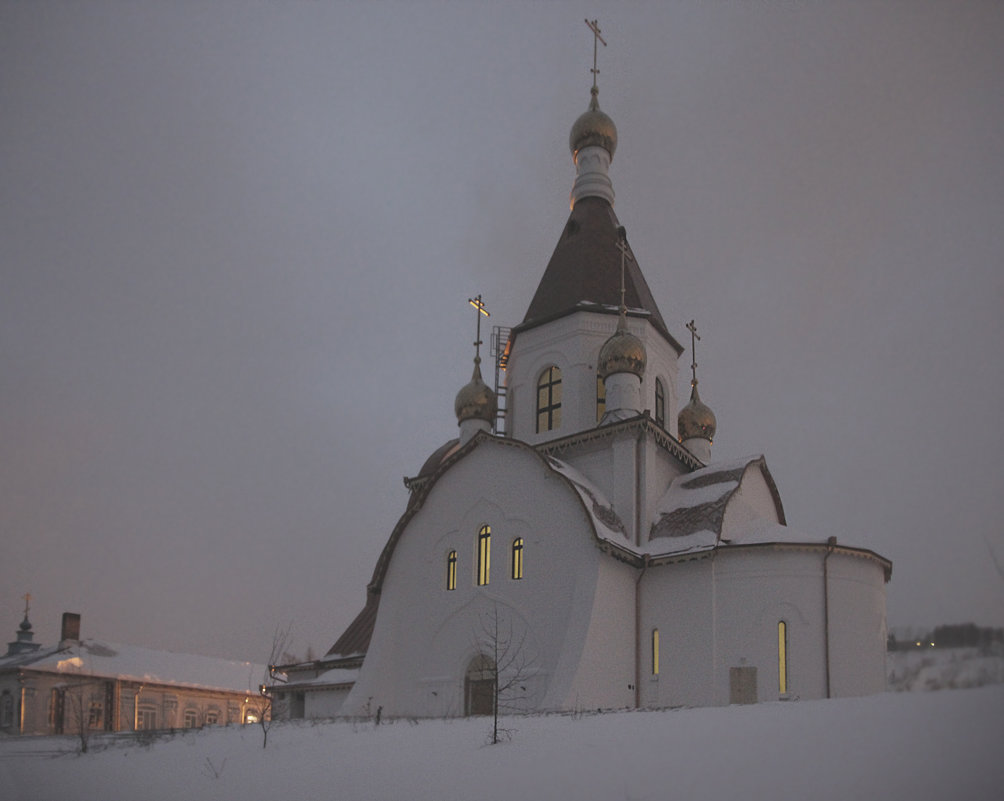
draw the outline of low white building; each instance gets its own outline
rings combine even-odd
[[[716,464],[710,455],[717,422],[698,394],[695,364],[689,402],[681,408],[676,389],[682,347],[669,332],[613,210],[613,189],[607,172],[617,145],[616,126],[598,107],[595,85],[589,109],[574,124],[570,140],[576,171],[569,218],[523,321],[509,332],[497,365],[505,380],[493,390],[483,381],[477,356],[473,378],[456,396],[459,436],[433,453],[409,486],[410,498],[376,565],[363,611],[322,661],[288,667],[287,713],[296,716],[333,715],[452,716],[506,710],[553,710],[721,704],[876,693],[885,689],[885,589],[892,563],[867,549],[788,528],[777,488],[762,455]]]
[[[0,734],[69,734],[185,728],[255,722],[269,713],[269,704],[257,690],[268,672],[265,665],[195,655],[174,653],[141,647],[80,638],[80,616],[64,613],[60,643],[48,647],[35,643],[26,608],[24,620],[4,656],[0,656]]]

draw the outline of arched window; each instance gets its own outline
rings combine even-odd
[[[596,420],[598,424],[605,413],[605,383],[598,373],[597,375],[596,382]]]
[[[665,390],[661,380],[657,378],[655,382],[655,421],[658,426],[665,428]]]
[[[783,695],[787,693],[787,648],[786,625],[785,621],[779,621],[778,626],[778,672],[779,694]]]
[[[478,541],[478,566],[477,583],[479,586],[488,585],[490,577],[490,560],[491,538],[491,530],[489,525],[485,525],[479,530]]]
[[[558,429],[561,424],[561,409],[562,391],[561,370],[556,366],[550,366],[540,374],[537,384],[537,416],[536,429],[537,433]]]
[[[512,542],[511,555],[511,576],[515,581],[523,578],[523,538],[517,538]]]
[[[652,631],[652,658],[651,671],[653,676],[659,676],[659,665],[660,653],[659,648],[660,644],[659,635],[659,630],[655,627]]]
[[[457,553],[455,550],[451,550],[448,555],[447,560],[446,590],[456,590],[457,560]]]

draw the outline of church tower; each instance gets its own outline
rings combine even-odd
[[[618,143],[616,125],[599,107],[595,65],[589,107],[573,124],[568,142],[576,171],[570,199],[570,215],[522,322],[511,331],[506,372],[506,432],[510,436],[534,445],[599,427],[607,410],[608,394],[613,391],[620,416],[646,413],[673,438],[677,433],[677,362],[683,348],[670,334],[613,209],[614,193],[609,171]],[[646,359],[643,369],[625,372],[601,363],[601,351],[616,332],[637,342]]]

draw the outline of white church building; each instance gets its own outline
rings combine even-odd
[[[871,694],[885,690],[886,601],[891,562],[870,550],[787,527],[777,486],[762,455],[716,463],[711,452],[717,420],[698,395],[695,369],[689,401],[682,406],[676,390],[682,347],[669,332],[616,216],[609,169],[618,142],[615,124],[599,107],[595,84],[589,108],[572,126],[570,146],[576,170],[568,220],[522,322],[510,330],[497,359],[504,380],[486,385],[476,356],[472,380],[455,397],[459,436],[440,447],[407,484],[411,497],[376,564],[363,610],[322,660],[283,667],[289,680],[280,690],[277,707],[293,718],[338,715],[455,716],[505,711],[690,706]]]

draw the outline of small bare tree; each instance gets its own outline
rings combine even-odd
[[[94,706],[92,695],[95,688],[100,686],[99,682],[90,681],[84,678],[80,678],[66,684],[63,688],[63,694],[64,714],[67,714],[71,729],[75,730],[80,742],[80,753],[88,753],[90,734],[102,726],[102,716],[106,713],[103,707]]]
[[[499,713],[525,711],[526,707],[524,703],[530,696],[527,686],[533,667],[533,660],[527,649],[527,633],[524,626],[517,631],[514,627],[512,616],[501,614],[497,603],[491,611],[480,615],[475,639],[478,652],[487,659],[485,667],[490,674],[492,681],[492,716],[493,720],[491,743],[496,744],[500,739],[500,733],[506,736],[509,732],[499,728]]]
[[[275,704],[275,685],[280,684],[284,681],[276,671],[277,666],[287,654],[287,645],[291,639],[292,624],[288,624],[285,628],[277,626],[273,634],[272,646],[262,683],[258,687],[258,702],[255,707],[259,725],[263,733],[263,749],[267,747],[268,733],[273,721],[273,712]]]

